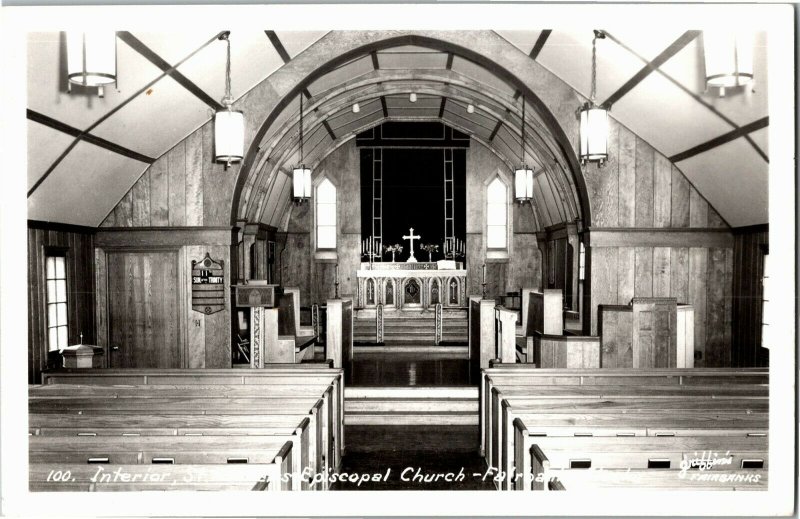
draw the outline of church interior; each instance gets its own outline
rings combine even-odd
[[[96,32],[30,32],[27,39],[27,248],[30,489],[38,491],[189,490],[588,490],[622,486],[652,490],[764,490],[768,489],[769,377],[769,117],[767,31],[719,32],[665,27],[645,32],[631,25],[628,30],[290,31]],[[157,476],[166,471],[204,476],[168,487]],[[699,451],[729,452],[728,463],[697,461]],[[118,470],[147,473],[131,482],[104,476]],[[340,474],[371,474],[370,479],[348,479]],[[75,477],[53,478],[54,467]]]

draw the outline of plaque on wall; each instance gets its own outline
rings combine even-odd
[[[208,252],[203,260],[197,261],[192,260],[192,309],[205,314],[211,314],[225,309],[225,299],[224,270],[223,261],[218,261],[211,259]]]

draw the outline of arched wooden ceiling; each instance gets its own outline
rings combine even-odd
[[[386,121],[440,121],[470,135],[478,145],[487,146],[511,171],[522,162],[522,121],[523,99],[516,87],[486,68],[452,52],[420,45],[399,45],[371,51],[347,60],[309,83],[275,115],[258,143],[258,152],[243,187],[237,214],[237,220],[257,221],[281,228],[288,220],[292,167],[301,162],[299,136],[299,97],[304,96],[304,162],[314,169],[327,155],[362,131]],[[581,204],[570,163],[575,164],[575,157],[568,157],[530,99],[526,99],[524,161],[535,170],[534,201],[530,206],[539,228],[582,218]],[[353,103],[358,103],[361,109],[357,114],[352,111]],[[408,99],[412,92],[418,96],[414,104]],[[469,104],[475,106],[472,114],[466,109]]]

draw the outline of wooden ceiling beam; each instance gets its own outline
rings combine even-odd
[[[442,96],[441,100],[438,117],[441,119],[442,118],[444,114],[447,101],[447,96]]]
[[[376,51],[374,51],[370,53],[373,67],[374,70],[379,70],[380,68]]]
[[[380,96],[380,101],[382,109],[383,114],[384,118],[389,116],[388,111],[388,109],[386,101],[385,96]]]
[[[547,40],[552,32],[552,30],[542,30],[539,35],[529,55],[530,58],[535,60],[543,48]]]
[[[753,132],[767,127],[769,123],[769,117],[765,117],[760,119],[722,135],[698,145],[683,152],[671,156],[669,160],[675,163],[695,156],[732,141],[740,137],[744,137]]]
[[[644,67],[640,70],[607,99],[602,105],[609,108],[615,103],[639,84],[654,71],[674,56],[700,35],[700,31],[694,30],[690,30],[683,34],[652,60],[646,63]]]
[[[289,62],[291,58],[277,35],[275,31],[265,30],[264,32],[272,44],[274,48],[278,54],[285,64]]]
[[[194,96],[214,110],[223,110],[225,107],[219,102],[215,100],[199,87],[162,58],[154,51],[145,45],[144,43],[127,31],[118,31],[117,37],[164,73],[169,76]]]

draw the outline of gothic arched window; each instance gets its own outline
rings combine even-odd
[[[319,184],[316,189],[316,249],[335,249],[337,234],[336,215],[337,211],[336,188],[326,177]]]
[[[498,177],[493,180],[487,187],[487,249],[507,249],[508,217],[508,204],[507,187],[503,181]]]

